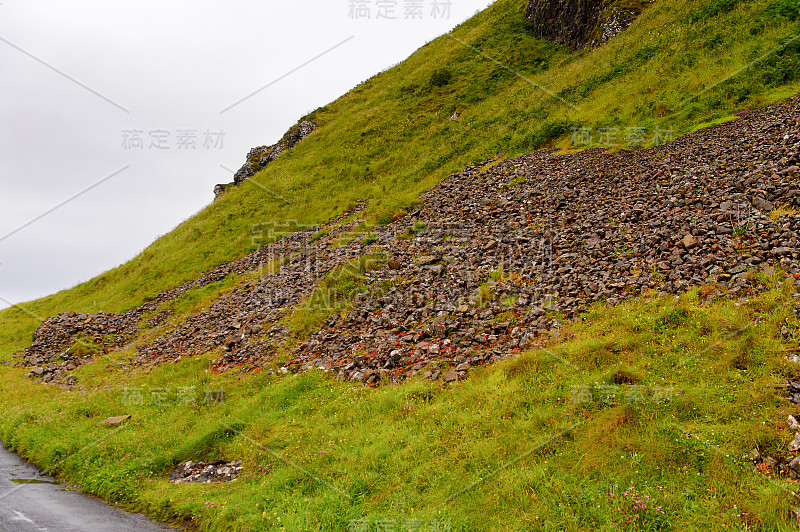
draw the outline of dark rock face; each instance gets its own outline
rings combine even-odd
[[[525,12],[526,19],[531,23],[536,37],[548,40],[576,49],[583,47],[588,43],[589,37],[598,22],[603,6],[603,0],[531,0]]]
[[[214,187],[215,199],[219,198],[230,186],[237,186],[276,159],[286,151],[292,148],[298,143],[308,137],[317,129],[317,125],[308,121],[301,121],[289,130],[278,143],[272,146],[262,146],[251,149],[247,156],[247,162],[234,174],[234,182],[226,185],[219,184]]]
[[[227,184],[218,184],[214,187],[214,191],[215,199],[220,197],[227,190],[232,186],[234,186],[234,183],[231,183]]]
[[[621,2],[617,0],[531,0],[525,12],[525,17],[531,24],[536,37],[552,41],[574,49],[579,49],[589,45],[603,44],[627,28],[641,12],[641,6],[634,2]]]
[[[234,175],[234,184],[238,185],[248,178],[253,176],[256,172],[252,164],[248,162],[243,165]]]

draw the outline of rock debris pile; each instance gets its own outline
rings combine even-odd
[[[241,461],[226,462],[225,460],[218,460],[211,462],[198,462],[188,461],[177,466],[170,476],[170,482],[175,483],[199,483],[226,482],[234,480],[242,470]]]
[[[57,382],[69,372],[83,364],[92,360],[95,355],[106,353],[111,349],[120,348],[136,333],[140,317],[144,313],[144,309],[138,309],[134,312],[121,313],[78,314],[74,312],[63,312],[59,316],[46,319],[34,332],[34,341],[24,352],[20,365],[34,367],[27,376],[39,378],[45,382]],[[67,377],[64,384],[74,384],[74,377]],[[83,343],[77,343],[75,339],[82,339]]]
[[[160,331],[155,339],[137,345],[136,365],[156,364],[218,350],[216,369],[265,367],[279,353],[290,358],[279,370],[285,372],[316,368],[363,383],[399,382],[414,374],[451,382],[463,378],[470,368],[502,359],[558,333],[563,321],[577,318],[595,302],[613,304],[649,291],[676,294],[700,284],[708,285],[707,297],[745,297],[764,288],[758,279],[782,271],[800,276],[798,244],[800,181],[800,97],[787,102],[747,114],[738,120],[687,135],[657,148],[611,154],[597,148],[567,155],[544,149],[506,162],[486,162],[455,173],[424,193],[420,204],[388,225],[367,227],[356,209],[320,227],[287,226],[282,237],[179,288],[161,294],[150,304],[130,312],[134,317],[156,312],[159,304],[178,297],[190,287],[221,279],[232,272],[253,273],[206,309]],[[37,342],[26,351],[25,365],[48,364],[75,331],[47,321],[40,329],[64,329],[46,338],[37,330]],[[124,342],[132,337],[131,320],[112,324]],[[360,269],[353,266],[355,258],[371,253],[373,262]],[[310,334],[299,335],[298,324],[310,324]],[[111,326],[91,334],[110,335]],[[282,225],[268,229],[283,234]]]

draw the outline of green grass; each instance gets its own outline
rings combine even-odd
[[[73,338],[69,347],[65,350],[65,354],[72,357],[82,358],[103,353],[104,349],[102,345],[101,345],[92,338],[87,337],[82,333],[80,333]],[[62,361],[63,357],[59,357],[58,360]]]
[[[211,283],[201,288],[194,288],[187,291],[179,298],[161,305],[159,310],[171,310],[178,314],[192,314],[196,313],[202,309],[210,306],[213,302],[242,281],[241,276],[235,273],[231,273],[222,280],[217,282]]]
[[[792,436],[783,421],[793,408],[769,385],[800,373],[782,358],[798,338],[779,335],[784,324],[797,331],[798,322],[792,313],[794,285],[784,281],[768,293],[739,306],[727,301],[701,306],[696,290],[677,299],[648,297],[611,309],[595,306],[582,324],[568,325],[564,342],[473,372],[467,380],[448,387],[424,381],[372,389],[336,381],[320,372],[280,376],[263,373],[247,377],[209,373],[212,354],[121,377],[105,370],[126,355],[118,352],[79,370],[83,389],[66,392],[21,380],[22,370],[4,369],[0,389],[8,410],[0,422],[0,433],[7,444],[85,491],[176,524],[194,521],[200,530],[348,530],[355,519],[367,520],[373,529],[384,520],[450,523],[452,530],[625,530],[622,514],[648,524],[644,530],[792,530],[789,514],[796,482],[761,472],[738,459],[755,447],[778,458]],[[179,461],[221,458],[244,460],[244,475],[229,485],[171,485],[165,479]],[[636,509],[629,488],[655,499],[661,508]],[[118,430],[98,424],[105,416],[132,413],[133,417]],[[224,402],[205,405],[205,391],[224,390]],[[163,406],[150,405],[150,391],[167,389]]]
[[[783,217],[787,215],[792,215],[797,214],[798,210],[789,206],[785,205],[777,208],[773,210],[769,213],[769,218],[774,221],[778,221]]]
[[[732,460],[756,447],[776,454],[792,438],[782,423],[791,409],[768,385],[783,377],[800,375],[782,357],[797,338],[778,335],[783,324],[795,331],[793,288],[777,275],[750,278],[773,292],[737,306],[731,302],[700,304],[694,292],[677,300],[648,297],[612,310],[594,306],[583,325],[569,325],[562,344],[473,372],[468,380],[447,387],[422,381],[374,390],[339,382],[323,374],[288,375],[212,373],[215,352],[156,368],[119,373],[133,352],[112,352],[77,370],[80,386],[68,392],[22,379],[25,369],[0,365],[0,434],[8,445],[88,492],[157,517],[181,522],[194,516],[200,530],[346,530],[353,519],[411,519],[452,523],[452,530],[625,530],[617,508],[627,507],[630,519],[660,530],[789,530],[790,483],[760,475]],[[360,236],[372,241],[371,229],[412,211],[424,189],[469,164],[518,155],[549,144],[572,150],[573,131],[618,133],[621,144],[632,127],[649,132],[636,145],[647,146],[785,98],[800,89],[800,39],[778,49],[800,30],[795,1],[655,0],[628,30],[602,48],[575,52],[533,38],[522,19],[524,0],[499,0],[484,12],[307,117],[321,126],[312,136],[127,263],[70,290],[0,312],[0,362],[31,342],[33,330],[45,317],[63,312],[123,311],[252,250],[263,225],[295,220],[302,226],[322,223],[366,201],[366,223],[330,245],[341,245]],[[329,275],[308,299],[332,304],[300,305],[284,320],[302,340],[333,313],[348,311],[348,296],[364,289],[363,273],[380,257],[368,255]],[[229,485],[172,486],[164,480],[178,460],[205,458],[243,458],[246,474]],[[204,308],[249,277],[234,275],[168,303],[171,325]],[[613,405],[609,395],[623,373],[645,389],[645,400]],[[631,502],[612,503],[630,487],[658,500],[662,510],[633,511]],[[134,414],[119,430],[97,424],[107,416]],[[153,389],[166,389],[169,406],[148,405]],[[223,403],[204,405],[205,391],[225,390]],[[495,278],[487,280],[478,304],[492,298]],[[666,405],[656,400],[672,390],[674,400]],[[580,403],[589,393],[608,400]],[[168,325],[141,332],[148,339]],[[415,224],[407,239],[426,228]]]
[[[345,313],[351,309],[358,295],[369,294],[374,297],[378,297],[389,287],[375,286],[368,286],[365,280],[365,274],[371,270],[379,269],[388,259],[386,252],[381,250],[375,250],[353,261],[334,269],[324,277],[307,300],[297,305],[291,315],[282,320],[280,324],[289,327],[297,338],[307,339],[310,334],[320,328],[330,316],[336,313]],[[370,235],[366,235],[365,242],[367,242]]]

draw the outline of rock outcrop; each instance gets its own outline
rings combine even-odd
[[[531,23],[535,37],[552,41],[577,50],[588,45],[593,46],[603,44],[627,28],[640,14],[645,2],[613,0],[531,0],[525,12],[525,17]]]
[[[304,120],[292,127],[277,144],[270,146],[262,146],[251,149],[247,156],[247,161],[234,175],[233,183],[216,185],[214,189],[215,199],[219,198],[229,187],[239,185],[258,171],[265,167],[295,145],[309,136],[317,129],[317,125],[309,121]]]

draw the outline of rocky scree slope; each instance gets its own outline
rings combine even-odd
[[[728,297],[741,298],[764,289],[755,272],[800,276],[800,215],[791,210],[800,204],[800,96],[783,103],[750,113],[734,121],[693,133],[654,149],[608,153],[598,148],[568,155],[545,149],[515,159],[472,166],[450,176],[424,193],[420,204],[388,225],[369,227],[359,217],[361,206],[319,228],[277,224],[269,231],[283,237],[184,286],[161,294],[146,306],[121,315],[76,316],[66,314],[46,320],[36,332],[34,343],[21,354],[19,364],[33,367],[31,376],[44,376],[44,381],[66,383],[70,365],[61,360],[67,341],[79,324],[107,324],[91,332],[102,336],[115,327],[123,339],[136,342],[132,366],[164,363],[217,350],[216,370],[263,368],[280,354],[283,372],[318,368],[358,382],[401,381],[414,374],[449,381],[465,377],[467,369],[499,360],[557,334],[564,320],[576,319],[594,302],[614,303],[650,291],[677,294],[704,283],[703,298]],[[168,313],[159,304],[177,298],[188,289],[221,279],[232,272],[253,274],[206,309],[177,323],[158,328],[156,336],[136,337],[129,324],[142,316]],[[324,323],[299,341],[291,327],[293,314],[327,309]],[[359,281],[320,297],[320,287],[338,276]],[[370,252],[375,257],[370,266],[345,273],[354,259]]]

